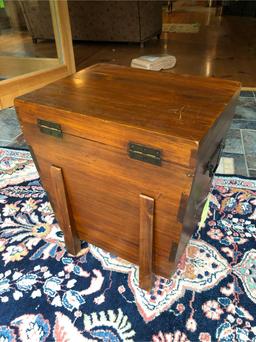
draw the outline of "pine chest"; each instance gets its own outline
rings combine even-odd
[[[197,224],[211,183],[211,179],[217,167],[224,137],[233,117],[235,101],[241,89],[238,82],[209,78],[146,71],[108,64],[98,64],[16,99],[15,104],[25,137],[32,150],[44,186],[48,194],[65,237],[66,247],[70,253],[77,254],[80,248],[80,240],[85,240],[140,266],[140,286],[146,289],[151,288],[152,272],[165,277],[170,276]]]

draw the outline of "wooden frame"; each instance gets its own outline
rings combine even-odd
[[[49,0],[51,12],[58,58],[49,59],[49,58],[27,58],[1,56],[0,59],[6,73],[9,65],[9,72],[12,78],[4,80],[0,82],[0,110],[14,105],[13,104],[14,98],[21,95],[41,87],[47,84],[67,76],[75,72],[75,64],[69,16],[67,0]],[[23,74],[19,73],[20,68],[17,67],[23,63]],[[35,72],[37,66],[41,68]],[[16,65],[16,69],[12,69],[14,65]]]
[[[256,91],[256,87],[243,87],[242,86],[241,91]]]

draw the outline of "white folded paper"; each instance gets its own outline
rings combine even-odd
[[[174,67],[176,63],[176,59],[175,56],[165,54],[163,55],[152,55],[142,56],[131,60],[131,67],[136,68],[158,71],[162,69],[169,69]]]

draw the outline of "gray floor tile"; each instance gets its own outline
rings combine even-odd
[[[253,170],[249,169],[249,173],[250,177],[256,178],[256,170]]]
[[[252,91],[241,91],[240,93],[240,97],[254,97],[254,92]]]
[[[24,138],[23,134],[20,134],[18,137],[9,143],[8,147],[16,148],[19,149],[23,149],[27,150],[29,149]]]
[[[246,156],[248,154],[255,154],[256,157],[256,130],[250,130],[244,129],[240,132],[242,132],[242,135],[245,152]]]
[[[231,128],[232,129],[247,129],[256,130],[256,120],[251,121],[243,119],[235,119],[232,121]]]
[[[256,155],[254,154],[246,154],[245,156],[247,163],[249,169],[256,169]]]
[[[241,130],[244,148],[246,161],[249,169],[256,169],[256,130],[249,130],[243,129],[245,130]]]
[[[0,140],[0,147],[4,147],[8,146],[9,143],[10,145],[10,141],[4,140]]]
[[[243,150],[242,146],[240,130],[238,129],[230,129],[227,134],[225,141],[225,147],[224,152],[228,153],[232,153],[243,154]]]
[[[245,160],[244,156],[243,154],[239,154],[227,153],[223,152],[222,155],[223,157],[232,158],[234,159],[234,171],[236,175],[248,176]]]
[[[226,174],[231,175],[235,174],[234,159],[235,158],[225,157],[221,157],[220,160],[218,167],[216,171],[216,174]]]
[[[15,110],[12,108],[11,108],[0,111],[0,140],[6,140],[11,141],[21,133],[21,129],[17,118]]]
[[[256,103],[255,98],[241,98],[240,96],[238,104],[235,109],[235,114],[234,119],[241,119],[252,120],[256,120]]]

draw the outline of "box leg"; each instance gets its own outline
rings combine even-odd
[[[62,169],[59,167],[52,165],[50,169],[51,178],[53,189],[55,209],[57,218],[61,228],[64,234],[64,236],[66,247],[69,253],[76,255],[80,251],[81,247],[81,243],[77,235],[74,224],[70,205],[68,199],[63,176]]]
[[[139,284],[141,288],[148,291],[152,288],[153,284],[153,275],[152,271],[153,261],[153,257],[152,253],[153,247],[153,234],[154,212],[154,199],[145,195],[140,194],[140,226],[139,249]]]

